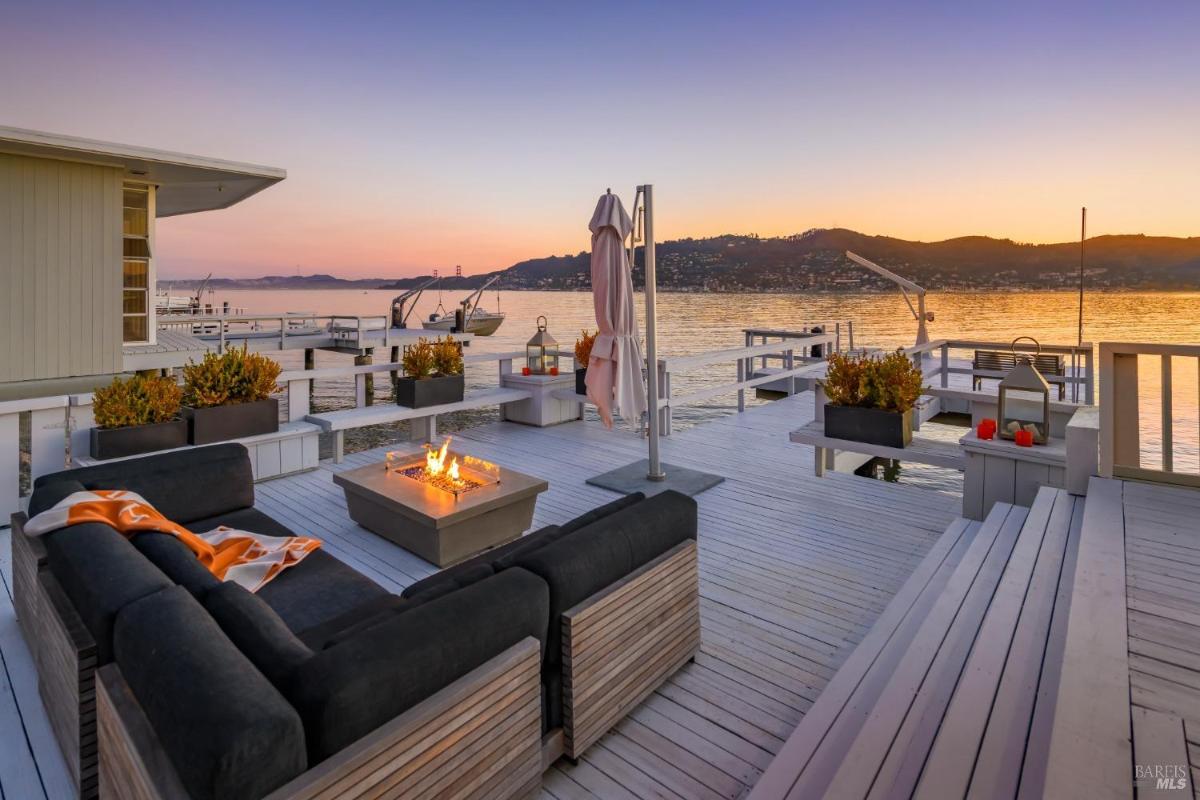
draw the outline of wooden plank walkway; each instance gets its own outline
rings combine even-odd
[[[1125,525],[1126,595],[1127,601],[1129,689],[1133,712],[1133,741],[1136,765],[1183,762],[1193,786],[1200,777],[1200,491],[1124,481],[1121,496]],[[1161,796],[1178,796],[1187,792],[1175,791]]]
[[[700,655],[589,750],[575,766],[562,760],[545,774],[543,798],[735,798],[745,796],[828,681],[958,512],[958,495],[834,474],[818,480],[812,476],[812,448],[788,442],[787,432],[812,419],[812,396],[806,393],[688,429],[663,440],[663,461],[722,473],[728,480],[699,497],[702,646]],[[645,456],[645,441],[626,431],[606,431],[593,421],[540,429],[498,422],[456,434],[456,448],[550,480],[550,489],[539,498],[534,527],[566,520],[613,498],[610,492],[585,484],[584,479]],[[433,566],[351,523],[331,473],[384,458],[384,448],[348,455],[343,465],[325,461],[317,471],[257,484],[258,507],[299,532],[319,534],[328,550],[394,592],[436,570]],[[12,615],[8,530],[0,531],[4,590],[0,601],[0,790],[2,798],[68,797],[66,774],[37,696],[32,665]]]

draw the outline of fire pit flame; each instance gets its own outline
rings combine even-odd
[[[426,444],[424,460],[416,460],[396,466],[395,460],[398,454],[389,453],[387,463],[389,471],[393,470],[408,478],[448,492],[457,497],[469,491],[498,481],[499,470],[495,465],[469,456],[464,456],[461,466],[458,456],[449,451],[451,438],[447,437],[439,448]]]

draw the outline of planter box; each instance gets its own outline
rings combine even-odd
[[[90,454],[93,459],[104,460],[132,456],[156,451],[182,447],[188,444],[188,424],[185,418],[166,422],[110,429],[92,428],[90,432]]]
[[[415,409],[458,402],[464,399],[465,380],[463,375],[452,375],[448,376],[434,377],[421,380],[409,377],[396,378],[395,393],[397,405]]]
[[[586,396],[587,392],[586,383],[587,367],[575,370],[575,389],[577,394]]]
[[[898,448],[906,447],[912,442],[912,410],[900,413],[871,408],[825,405],[824,410],[824,432],[828,437]]]
[[[183,407],[183,414],[188,423],[188,442],[193,445],[202,445],[257,435],[278,432],[278,401],[273,398],[259,401],[200,408]]]

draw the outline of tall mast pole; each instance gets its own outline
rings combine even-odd
[[[1078,280],[1078,312],[1077,347],[1082,346],[1083,340],[1084,287],[1084,270],[1086,231],[1086,207],[1081,207],[1081,216],[1080,258]],[[1072,400],[1077,402],[1079,384],[1075,381],[1072,385]],[[1072,360],[1078,365],[1079,354],[1075,353]],[[1076,377],[1078,377],[1078,366],[1076,366]]]

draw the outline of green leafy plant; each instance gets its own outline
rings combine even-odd
[[[874,408],[902,413],[914,407],[923,391],[923,376],[918,366],[900,350],[883,356],[830,354],[826,378],[821,384],[831,405]]]
[[[220,355],[208,352],[200,363],[192,362],[183,368],[184,376],[184,403],[190,407],[199,408],[264,400],[277,390],[277,380],[282,368],[279,364],[262,354],[248,352],[245,343],[241,349],[233,348]]]
[[[581,331],[580,338],[576,340],[574,347],[574,352],[576,368],[586,368],[590,359],[590,355],[596,339],[598,335],[598,331],[589,334],[585,328]]]
[[[437,366],[437,361],[434,346],[423,336],[417,343],[405,346],[401,362],[406,376],[420,380],[426,379],[432,376]]]
[[[438,374],[444,376],[463,374],[464,369],[461,343],[455,341],[451,334],[443,338],[439,338],[432,346],[434,354],[434,371]]]
[[[93,412],[96,424],[102,429],[109,429],[166,422],[176,418],[179,414],[183,392],[180,386],[171,377],[148,377],[136,375],[126,380],[116,377],[109,386],[96,389],[93,393]]]

